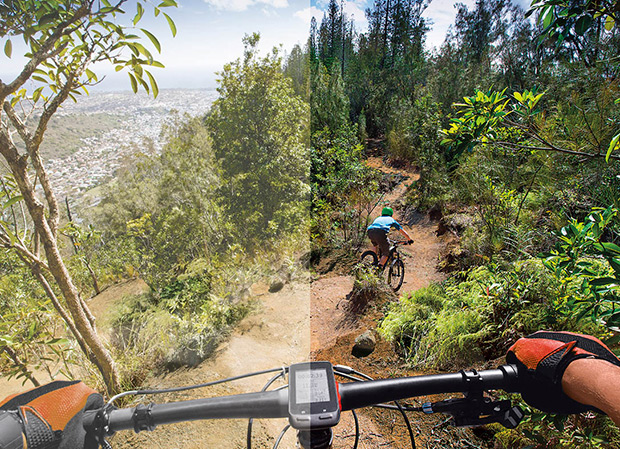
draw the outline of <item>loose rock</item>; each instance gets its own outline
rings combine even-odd
[[[352,355],[359,358],[367,356],[375,350],[376,346],[376,339],[373,334],[372,330],[368,330],[356,338],[355,343],[352,349]]]
[[[268,290],[271,293],[275,293],[281,290],[284,286],[284,282],[280,280],[272,282]]]

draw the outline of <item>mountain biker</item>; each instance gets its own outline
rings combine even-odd
[[[398,229],[406,239],[408,244],[414,243],[409,235],[393,217],[393,209],[387,206],[382,209],[382,215],[374,220],[374,221],[367,229],[367,234],[373,245],[375,253],[378,254],[380,249],[381,258],[379,262],[380,267],[384,267],[389,255],[389,244],[387,238],[389,231],[393,228]]]
[[[509,350],[505,360],[518,366],[519,376],[526,380],[522,397],[529,404],[549,413],[571,414],[594,409],[605,413],[620,427],[620,360],[598,338],[566,332],[540,331],[518,340]],[[20,394],[11,396],[0,402],[0,449],[18,448],[37,449],[96,449],[98,445],[94,437],[86,434],[82,424],[83,411],[100,409],[104,404],[102,396],[81,382],[56,381]],[[3,419],[14,420],[16,415],[21,420],[23,436],[19,430],[10,435],[3,431]]]

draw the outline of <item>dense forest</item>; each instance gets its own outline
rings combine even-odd
[[[0,344],[3,374],[36,381],[39,374],[79,376],[109,392],[140,385],[152,371],[196,364],[208,357],[252,306],[247,300],[251,284],[260,279],[272,282],[307,279],[307,268],[329,258],[349,268],[366,240],[365,227],[381,206],[386,181],[364,161],[372,152],[391,164],[415,167],[420,177],[408,187],[406,203],[395,205],[403,215],[415,211],[441,217],[441,229],[458,236],[439,262],[447,280],[404,295],[388,307],[378,330],[409,365],[425,369],[456,369],[498,361],[517,338],[543,328],[595,334],[616,349],[620,340],[620,56],[618,1],[536,1],[528,12],[506,0],[477,0],[472,8],[459,3],[455,21],[440,49],[427,51],[424,38],[432,25],[423,18],[428,0],[377,0],[367,9],[368,30],[361,33],[336,0],[331,0],[324,17],[312,20],[308,41],[283,56],[277,49],[265,56],[258,54],[259,35],[246,35],[244,57],[225,65],[219,75],[219,98],[205,117],[173,116],[164,132],[166,143],[160,155],[146,149],[103,187],[102,202],[89,210],[61,210],[36,156],[40,139],[27,135],[16,112],[1,117],[23,134],[35,168],[3,174],[0,193],[3,214],[0,226]],[[620,434],[605,418],[591,414],[555,418],[527,407],[528,417],[517,431],[492,430],[495,447],[618,447]],[[114,336],[110,350],[117,373],[111,376],[71,324],[58,297],[78,302],[110,285],[133,277],[144,280],[149,292],[127,298],[109,313]],[[117,64],[130,72],[132,86],[157,93],[156,82],[141,67],[155,64],[146,49],[124,41],[134,56]],[[45,72],[62,102],[82,86],[96,83],[96,75],[75,64],[84,82]],[[0,84],[0,94],[13,106],[21,100],[39,101],[44,92],[8,91],[10,85]],[[55,55],[49,72],[65,70],[71,58],[96,59],[79,45],[76,53]],[[31,17],[42,37],[32,46],[35,55],[55,32],[39,17]],[[40,184],[48,206],[38,205],[27,174]],[[60,277],[47,261],[61,254],[67,265]],[[0,35],[19,35],[20,25],[8,20]],[[3,157],[11,157],[9,140],[0,140]],[[107,11],[100,11],[99,26],[105,28]],[[55,103],[50,95],[45,111]]]
[[[429,53],[424,44],[429,25],[421,15],[429,2],[412,0],[377,0],[367,12],[369,31],[359,34],[336,0],[332,0],[320,24],[313,20],[307,47],[294,49],[285,66],[299,92],[310,86],[311,122],[312,243],[313,261],[347,254],[364,242],[368,216],[377,214],[383,185],[376,172],[364,165],[364,156],[380,142],[380,154],[391,163],[416,166],[421,177],[409,187],[406,204],[401,204],[402,213],[424,211],[440,215],[444,230],[459,236],[439,265],[449,274],[447,281],[405,294],[389,308],[379,330],[413,366],[444,369],[458,368],[501,359],[515,339],[543,328],[595,334],[614,346],[620,338],[620,247],[618,142],[620,129],[620,34],[616,25],[618,2],[535,2],[529,12],[505,0],[478,0],[472,8],[459,4],[456,18],[441,48]],[[595,418],[546,421],[534,413],[519,431],[496,436],[501,447],[539,446],[560,447],[572,439],[575,448],[618,443],[618,432]]]

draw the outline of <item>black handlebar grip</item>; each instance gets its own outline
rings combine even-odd
[[[20,418],[15,413],[6,411],[0,411],[0,449],[23,449],[24,445],[24,438],[22,430],[22,426]]]

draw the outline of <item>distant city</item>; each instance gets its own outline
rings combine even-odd
[[[111,178],[124,161],[135,152],[148,150],[160,153],[163,143],[160,136],[163,124],[170,118],[171,111],[197,116],[207,112],[218,95],[215,90],[173,89],[161,90],[156,100],[144,94],[135,94],[131,92],[95,92],[86,97],[80,97],[77,103],[67,103],[56,115],[61,116],[70,116],[82,117],[90,115],[109,114],[122,118],[121,125],[88,137],[82,137],[79,149],[69,156],[58,158],[49,158],[45,163],[59,200],[66,196],[75,201],[86,191],[98,185],[103,181]]]

